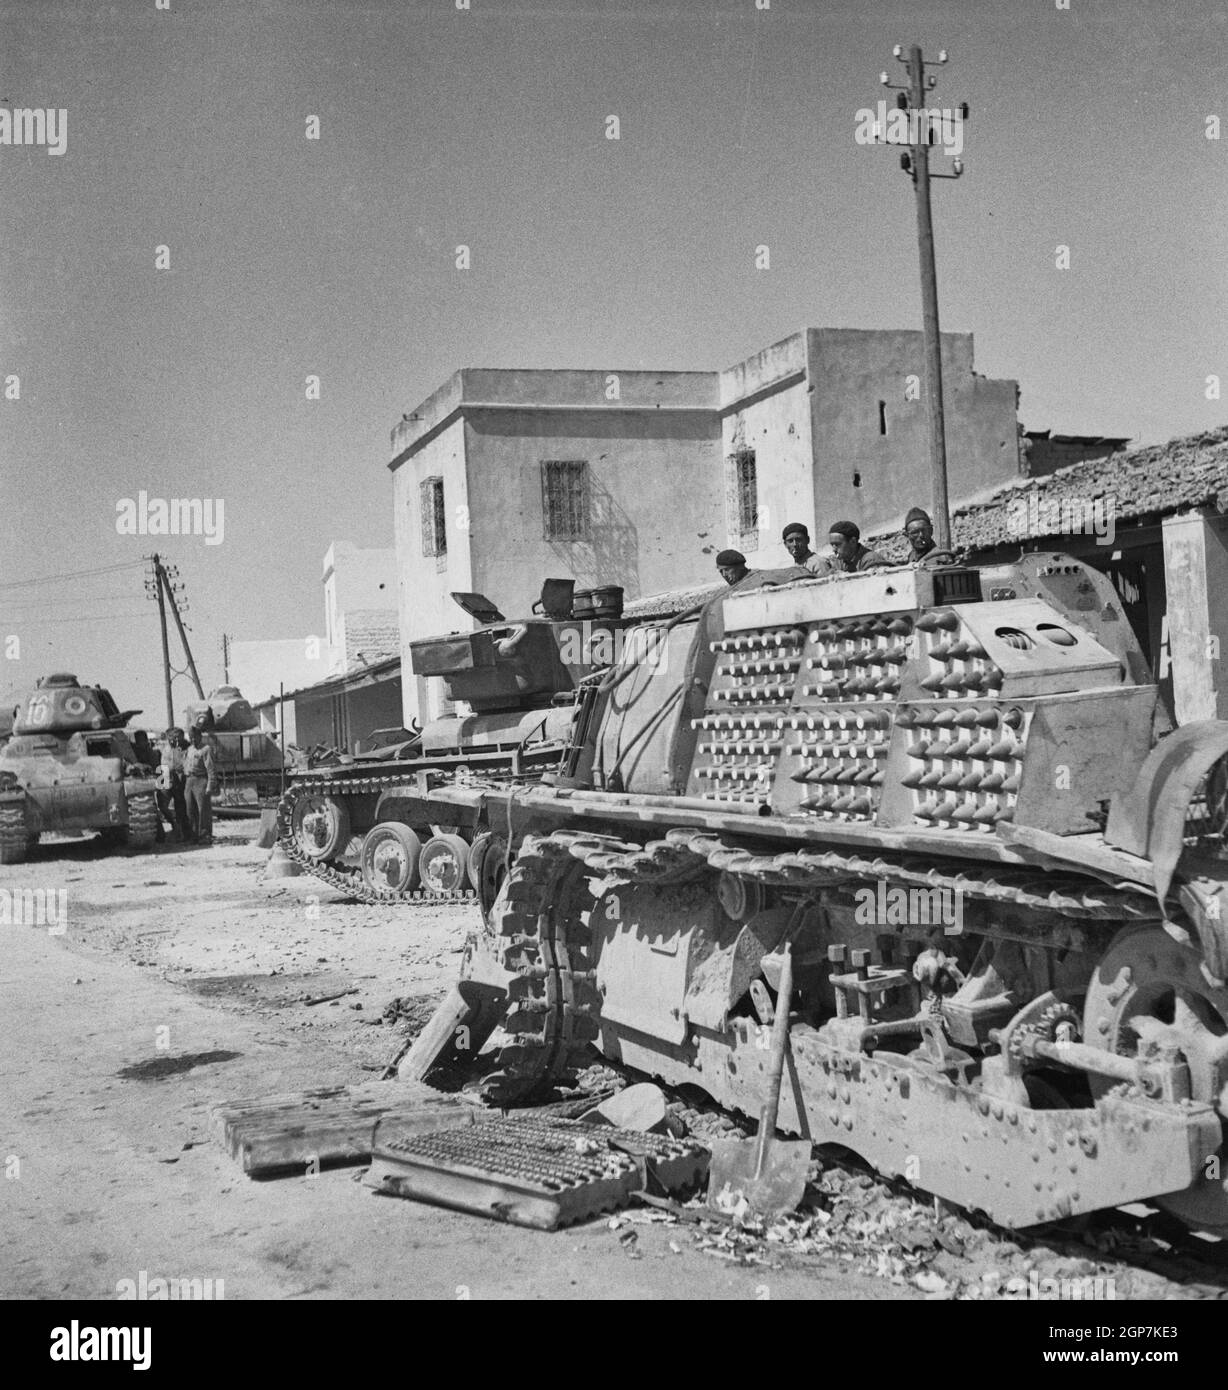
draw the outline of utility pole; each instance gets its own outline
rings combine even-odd
[[[930,190],[932,178],[959,178],[963,172],[962,160],[954,159],[952,174],[932,172],[929,167],[929,149],[941,118],[927,109],[927,92],[936,86],[937,78],[926,74],[922,49],[915,44],[905,53],[902,45],[896,45],[892,55],[908,68],[908,87],[896,87],[885,71],[881,76],[882,85],[898,89],[897,110],[907,113],[908,140],[895,142],[885,131],[882,138],[889,143],[907,143],[909,151],[901,156],[901,167],[910,174],[915,189],[925,352],[925,385],[929,431],[929,451],[931,471],[931,501],[936,549],[948,551],[951,545],[940,331]],[[968,116],[967,102],[957,108],[961,124]],[[947,52],[941,49],[936,64],[947,63]]]
[[[221,637],[221,647],[223,659],[223,664],[224,684],[229,684],[229,657],[230,653],[229,646],[230,640],[228,634],[223,633]]]
[[[192,654],[170,581],[164,568],[159,564],[158,570],[176,624],[190,672],[198,697],[203,700],[205,696]]]
[[[174,726],[172,682],[169,653],[168,631],[162,585],[162,569],[159,555],[155,553],[151,558],[154,572],[152,582],[159,608],[167,719],[167,729]],[[150,580],[146,578],[146,596],[151,596]]]

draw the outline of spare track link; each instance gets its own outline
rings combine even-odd
[[[953,863],[922,869],[900,859],[875,858],[839,851],[790,851],[767,856],[736,846],[709,832],[676,827],[664,838],[642,846],[623,844],[603,836],[559,831],[554,838],[567,837],[571,851],[596,873],[624,876],[644,882],[664,882],[691,874],[704,867],[749,877],[769,886],[799,889],[833,885],[841,880],[883,880],[926,887],[960,891],[965,897],[1003,902],[1083,919],[1114,921],[1157,918],[1155,900],[1141,888],[1115,888],[1076,874],[1039,874],[1033,869],[967,869]]]
[[[548,837],[527,836],[493,909],[488,931],[501,965],[512,977],[508,986],[508,1005],[500,1026],[504,1039],[489,1058],[495,1065],[480,1081],[481,1094],[487,1102],[504,1104],[521,1099],[538,1086],[576,1063],[578,1053],[597,1036],[598,998],[589,963],[589,928],[585,910],[591,900],[581,867],[570,856],[565,838],[556,835]]]
[[[393,904],[412,907],[436,906],[451,903],[476,903],[478,895],[471,889],[442,893],[419,888],[403,892],[371,889],[364,881],[360,870],[312,859],[300,850],[293,838],[292,821],[294,804],[301,795],[325,793],[336,796],[386,790],[400,786],[419,795],[416,783],[396,774],[384,777],[356,778],[351,781],[329,779],[299,780],[290,784],[277,809],[279,843],[289,858],[303,869],[323,882],[366,904]]]

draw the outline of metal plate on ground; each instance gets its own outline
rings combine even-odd
[[[694,1141],[530,1114],[478,1122],[466,1129],[427,1134],[405,1133],[391,1118],[377,1128],[367,1183],[382,1192],[442,1205],[533,1228],[551,1230],[624,1205],[652,1179],[668,1191],[700,1182],[707,1169],[709,1152]]]

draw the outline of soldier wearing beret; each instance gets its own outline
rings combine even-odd
[[[722,577],[727,584],[732,586],[740,582],[748,576],[750,572],[747,566],[745,556],[739,551],[732,549],[727,549],[719,552],[716,558],[716,565]]]
[[[804,568],[814,575],[819,576],[832,573],[831,563],[811,550],[808,528],[803,523],[793,522],[784,527],[782,539],[795,565]]]
[[[888,564],[888,560],[878,552],[860,544],[860,531],[856,524],[850,521],[838,521],[829,527],[829,542],[832,548],[834,567],[837,573],[853,573]]]
[[[932,520],[926,511],[919,507],[913,507],[906,515],[904,523],[904,533],[910,545],[909,561],[915,565],[935,548]]]

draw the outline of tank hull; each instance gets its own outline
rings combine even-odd
[[[312,836],[377,815],[464,827],[475,838],[499,836],[501,870],[471,931],[462,976],[483,1006],[465,1026],[484,1041],[476,1055],[449,1055],[451,1027],[426,1030],[405,1074],[461,1067],[492,1104],[522,1103],[597,1054],[672,1085],[698,1086],[718,1104],[754,1117],[762,1104],[772,1015],[786,947],[794,973],[781,1127],[821,1144],[839,1145],[926,1191],[1017,1228],[1136,1200],[1156,1201],[1192,1227],[1228,1234],[1228,1195],[1221,1182],[1228,1092],[1228,727],[1173,738],[1171,757],[1148,757],[1171,722],[1109,580],[1066,556],[1040,555],[991,569],[893,570],[778,585],[754,575],[695,614],[651,625],[610,671],[554,702],[570,716],[532,766],[518,747],[485,754],[460,746],[463,717],[419,764],[346,769],[288,797],[314,796],[311,815],[285,818],[286,841],[309,855]],[[485,669],[471,653],[438,644],[435,665]]]

